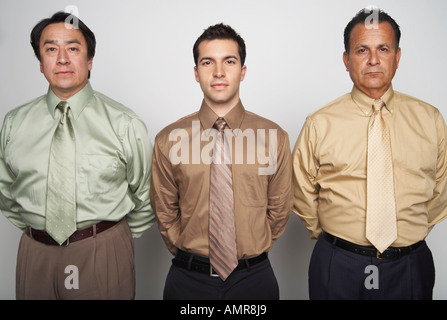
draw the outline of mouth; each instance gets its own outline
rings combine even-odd
[[[384,71],[380,70],[368,70],[363,72],[364,75],[375,76],[384,74]]]
[[[74,73],[73,71],[59,71],[55,72],[55,74],[61,76],[65,76],[70,75]]]
[[[229,85],[222,83],[214,83],[216,84],[212,84],[211,87],[218,90],[222,90],[226,88]]]

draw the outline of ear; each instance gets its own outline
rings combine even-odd
[[[43,63],[41,61],[40,63],[40,72],[43,73],[44,73]]]
[[[396,54],[396,69],[398,68],[401,56],[401,48],[399,47]]]
[[[345,65],[346,69],[346,71],[349,71],[349,54],[345,51],[343,54],[343,61]]]
[[[92,58],[88,60],[88,70],[91,71],[93,62],[93,58]]]
[[[195,78],[197,82],[200,82],[198,73],[197,68],[197,66],[194,66],[194,72]]]
[[[241,72],[241,76],[240,81],[242,82],[244,80],[247,70],[247,68],[245,64],[242,68]]]

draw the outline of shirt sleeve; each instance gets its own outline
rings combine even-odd
[[[125,146],[127,159],[127,178],[129,186],[129,190],[135,207],[126,217],[133,237],[137,238],[141,236],[143,232],[152,226],[155,221],[155,217],[150,200],[150,183],[151,175],[152,145],[147,134],[147,130],[145,125],[139,118],[134,118],[130,123],[128,128]]]
[[[438,135],[437,139],[438,143],[437,169],[436,172],[436,184],[433,193],[433,198],[427,205],[429,217],[428,221],[430,230],[435,225],[447,217],[447,154],[446,156],[447,148],[447,130],[445,121],[440,112],[436,109],[436,127]]]
[[[177,184],[173,175],[172,166],[169,156],[163,153],[161,146],[161,140],[159,136],[157,136],[154,145],[154,153],[152,161],[151,195],[151,199],[157,219],[159,230],[162,237],[168,249],[172,254],[176,254],[176,247],[173,243],[178,239],[180,232],[179,193]]]
[[[276,241],[284,231],[292,209],[292,163],[289,139],[287,133],[284,132],[282,136],[283,137],[277,148],[278,152],[277,155],[276,172],[269,178],[268,195],[268,211],[267,216],[271,227],[272,235],[272,241]]]
[[[11,194],[10,188],[15,179],[14,175],[9,168],[6,159],[5,150],[10,138],[10,133],[12,122],[12,117],[10,114],[6,114],[2,129],[0,135],[0,209],[7,219],[19,228],[23,230],[25,228],[25,224],[22,220],[18,211],[14,209],[17,205],[13,198]]]
[[[292,154],[293,164],[293,175],[292,175],[294,195],[293,196],[293,210],[300,218],[310,233],[311,239],[317,239],[322,231],[318,218],[318,212],[319,188],[316,181],[319,165],[316,154],[317,152],[317,129],[309,116],[303,127],[297,140]]]

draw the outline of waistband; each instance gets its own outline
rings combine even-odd
[[[182,268],[189,270],[198,272],[208,274],[213,277],[219,276],[214,271],[210,263],[208,258],[203,257],[191,254],[182,250],[178,249],[175,257],[172,261],[173,265]],[[257,256],[249,259],[243,259],[239,260],[238,264],[234,270],[235,271],[242,270],[247,269],[245,270],[250,271],[250,267],[255,265],[267,259],[269,255],[265,252]]]
[[[75,231],[61,246],[66,246],[70,243],[82,240],[96,235],[112,227],[118,223],[113,221],[103,221],[86,228]],[[48,245],[54,245],[59,246],[59,243],[52,238],[46,231],[42,230],[37,230],[27,226],[25,232],[28,236],[35,240]]]
[[[373,257],[380,259],[388,259],[392,260],[398,259],[409,254],[414,250],[421,246],[424,242],[424,240],[418,242],[412,245],[405,247],[390,247],[381,253],[377,249],[372,246],[364,246],[358,245],[337,237],[330,234],[324,231],[322,235],[325,240],[336,246],[349,251],[355,253],[366,256]]]

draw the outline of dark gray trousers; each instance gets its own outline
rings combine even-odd
[[[396,260],[383,260],[354,253],[338,247],[321,236],[314,247],[309,267],[309,296],[311,300],[327,300],[331,299],[346,300],[431,300],[435,279],[434,261],[430,250],[425,242],[409,254]]]

